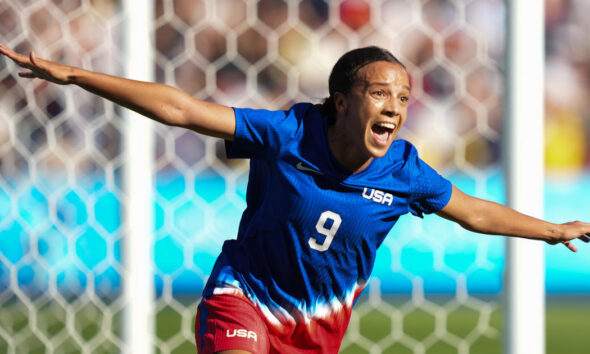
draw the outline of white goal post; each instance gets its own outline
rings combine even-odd
[[[509,206],[519,211],[539,218],[543,217],[544,167],[544,8],[544,1],[507,1],[508,27],[506,54],[507,78],[506,135],[505,154],[507,182],[507,199]],[[545,316],[544,243],[521,239],[508,239],[506,250],[506,279],[505,283],[506,305],[505,328],[505,354],[527,353],[543,354],[545,350]]]
[[[513,208],[534,216],[543,217],[543,97],[544,31],[543,26],[544,4],[540,2],[532,4],[516,1],[507,3],[509,30],[507,38],[507,122],[506,155],[508,204]],[[151,352],[153,331],[153,293],[152,274],[148,270],[153,268],[149,241],[153,223],[148,216],[152,214],[150,195],[152,188],[152,140],[151,123],[143,119],[133,118],[136,114],[126,111],[126,142],[125,153],[129,158],[126,176],[127,196],[127,232],[128,240],[125,244],[128,273],[126,279],[125,297],[128,308],[125,318],[126,340],[129,352]],[[525,352],[544,353],[544,275],[543,244],[525,240],[509,239],[507,243],[506,274],[506,292],[505,353],[518,353]],[[153,6],[146,2],[135,2],[128,0],[123,3],[127,22],[125,66],[127,76],[152,82],[153,74],[153,49],[150,30],[153,17]]]
[[[125,222],[124,263],[126,271],[123,288],[125,305],[124,320],[124,353],[153,353],[155,332],[154,321],[155,314],[154,273],[152,245],[153,245],[153,200],[152,196],[154,187],[153,174],[153,139],[152,122],[129,110],[124,110],[125,127],[123,132],[125,164],[124,182],[125,194]],[[123,4],[124,20],[126,24],[125,32],[124,55],[125,60],[124,65],[125,76],[131,79],[146,81],[154,81],[153,25],[154,5],[151,1],[141,1],[125,0]]]
[[[543,204],[543,2],[492,0],[381,0],[377,1],[281,0],[74,0],[0,0],[0,43],[25,54],[33,48],[38,56],[104,73],[176,86],[193,97],[226,105],[277,110],[301,101],[320,102],[327,92],[327,75],[338,57],[348,49],[372,44],[388,48],[406,65],[412,77],[412,106],[400,138],[412,141],[425,161],[470,195],[501,202],[505,175],[510,207],[540,218]],[[157,124],[80,89],[17,78],[18,66],[4,57],[0,58],[0,230],[0,353],[195,353],[194,321],[200,294],[225,239],[235,237],[245,203],[248,161],[226,160],[222,142],[184,129]],[[340,353],[480,353],[486,350],[511,353],[543,353],[545,339],[543,242],[510,239],[504,253],[504,237],[475,237],[460,226],[434,216],[420,220],[409,215],[400,219],[380,248],[370,284],[356,304]],[[505,166],[500,166],[499,150],[506,152]],[[510,33],[506,37],[506,19],[510,19]],[[329,246],[319,238],[317,248]],[[497,322],[505,314],[505,327]],[[508,100],[507,114],[500,113]]]

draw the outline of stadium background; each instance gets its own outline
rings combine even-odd
[[[423,158],[467,193],[503,203],[502,130],[504,87],[505,3],[497,0],[453,1],[449,0],[239,1],[156,0],[154,30],[156,80],[176,86],[198,98],[233,106],[280,109],[302,100],[318,102],[327,94],[327,78],[334,61],[349,48],[373,44],[387,47],[407,65],[412,78],[413,100],[402,136],[417,146]],[[79,89],[17,79],[15,65],[0,61],[0,352],[113,352],[122,349],[121,327],[124,226],[121,174],[126,164],[122,153],[123,125],[118,108]],[[344,352],[499,352],[501,345],[504,239],[473,234],[432,215],[422,220],[408,216],[402,218],[380,249],[371,284],[359,302],[343,347]],[[154,237],[146,236],[146,242],[153,242],[156,297],[156,345],[158,352],[193,352],[192,322],[200,292],[224,240],[235,236],[244,201],[248,162],[225,160],[223,143],[184,130],[155,125]],[[587,1],[546,0],[546,166],[545,217],[552,221],[588,220],[590,148],[589,137],[590,49],[587,39],[590,22],[582,15],[590,10]],[[7,0],[0,2],[0,42],[23,53],[35,48],[38,56],[111,74],[122,74],[124,17],[118,0]],[[585,352],[590,343],[578,324],[590,321],[590,251],[581,246],[580,254],[571,254],[563,246],[546,248],[548,353],[556,346],[573,345],[568,353]]]

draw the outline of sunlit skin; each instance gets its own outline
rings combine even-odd
[[[363,67],[358,71],[356,82],[348,93],[337,92],[334,96],[337,118],[334,125],[329,126],[328,131],[329,145],[336,160],[345,168],[354,173],[359,172],[368,166],[373,158],[383,157],[406,120],[410,93],[409,77],[405,69],[400,65],[384,61],[377,61]],[[395,129],[385,128],[382,124],[394,124]]]
[[[384,156],[406,119],[410,90],[408,73],[399,65],[379,60],[363,67],[357,73],[355,83],[348,93],[336,92],[333,97],[337,115],[335,124],[328,127],[328,142],[334,156],[341,165],[352,173],[360,172],[368,166],[372,159]],[[0,55],[9,58],[25,70],[19,73],[21,77],[30,79],[39,78],[58,84],[73,84],[164,124],[191,129],[199,133],[233,141],[235,130],[235,117],[233,108],[199,100],[173,87],[161,84],[136,81],[98,73],[37,58],[32,51],[29,55],[19,54],[0,43]],[[578,221],[556,224],[525,215],[503,205],[470,196],[453,186],[451,198],[445,207],[437,212],[438,215],[458,223],[468,230],[484,234],[507,235],[530,239],[543,240],[551,244],[563,243],[570,250],[576,252],[577,248],[571,241],[575,239],[590,243],[590,223]],[[387,124],[394,124],[396,129],[388,130]],[[385,127],[376,128],[376,124],[385,124]]]
[[[410,96],[409,76],[401,65],[379,60],[363,67],[356,73],[355,83],[348,92],[336,92],[333,97],[336,110],[336,123],[328,127],[328,142],[335,159],[352,174],[365,169],[373,159],[383,157],[405,122]],[[191,129],[199,133],[227,140],[233,140],[236,128],[236,118],[233,108],[199,100],[175,88],[161,84],[136,81],[98,73],[37,58],[32,51],[28,56],[17,53],[0,43],[0,55],[8,58],[26,70],[19,73],[21,77],[30,79],[39,78],[58,84],[73,84],[163,124]],[[575,239],[590,243],[590,223],[577,221],[560,224],[555,224],[523,214],[500,204],[469,196],[453,186],[450,201],[436,214],[459,224],[468,230],[484,234],[509,235],[528,239],[543,240],[551,244],[563,243],[568,249],[575,252],[578,248],[570,242]],[[237,349],[218,352],[224,354],[248,354],[248,351]]]

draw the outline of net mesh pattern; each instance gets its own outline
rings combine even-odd
[[[237,107],[284,109],[299,101],[321,102],[328,92],[327,79],[332,66],[342,53],[357,46],[376,45],[388,48],[406,65],[412,80],[412,101],[402,137],[415,144],[424,160],[455,182],[461,182],[466,192],[486,199],[499,195],[492,182],[499,174],[503,75],[501,69],[504,47],[504,2],[496,0],[374,0],[319,1],[156,0],[153,27],[156,80],[179,88],[197,98]],[[17,66],[0,58],[0,348],[0,352],[111,353],[125,350],[122,328],[124,262],[121,258],[125,205],[121,174],[126,165],[121,144],[125,131],[119,108],[80,89],[17,78]],[[500,241],[491,238],[482,240],[454,225],[406,216],[383,244],[375,276],[356,306],[341,352],[347,353],[475,353],[498,342],[500,326],[497,293],[480,291],[469,283],[480,276],[498,285]],[[194,318],[200,292],[224,240],[235,237],[243,208],[248,170],[248,161],[226,159],[223,142],[185,130],[156,124],[153,174],[155,215],[153,244],[155,268],[156,351],[160,353],[194,353]],[[38,56],[114,75],[123,73],[125,19],[120,0],[7,0],[0,2],[0,42],[23,54],[34,48]],[[468,250],[468,258],[455,255]]]

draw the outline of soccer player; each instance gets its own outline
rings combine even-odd
[[[274,111],[231,108],[197,100],[171,86],[129,80],[88,71],[16,53],[2,45],[0,52],[28,70],[19,75],[28,78],[40,78],[59,84],[74,84],[164,124],[184,127],[200,133],[225,139],[228,157],[251,159],[245,210],[240,223],[237,239],[225,242],[205,289],[197,313],[195,333],[198,353],[337,353],[351,314],[353,303],[365,286],[373,266],[376,250],[401,215],[435,213],[478,233],[506,235],[563,244],[575,253],[574,238],[589,242],[590,224],[577,221],[563,224],[555,224],[525,215],[502,205],[466,195],[421,160],[416,150],[409,142],[395,138],[405,121],[412,88],[405,67],[388,51],[375,47],[360,48],[344,54],[334,66],[329,79],[329,98],[322,104],[299,103],[284,111]]]

